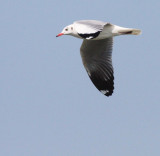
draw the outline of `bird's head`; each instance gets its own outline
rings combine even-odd
[[[74,32],[74,28],[73,24],[71,25],[69,25],[64,28],[61,33],[60,33],[55,37],[58,37],[64,35],[72,35]]]

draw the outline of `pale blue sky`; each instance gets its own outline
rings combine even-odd
[[[120,0],[116,1],[96,0],[72,0],[68,1],[52,0],[22,0],[4,0],[0,2],[0,155],[3,156],[106,156],[159,156],[160,138],[160,42],[159,38],[160,34],[160,1],[156,0],[148,1],[150,0]],[[114,41],[113,56],[113,61],[115,76],[115,88],[114,93],[111,97],[107,97],[101,94],[94,86],[90,80],[82,64],[79,51],[82,40],[67,36],[56,38],[55,36],[67,25],[76,20],[82,19],[94,19],[109,22],[120,26],[138,28],[143,32],[141,36],[124,36],[116,37]]]

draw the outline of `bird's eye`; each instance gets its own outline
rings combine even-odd
[[[65,31],[68,31],[68,28],[66,28]]]

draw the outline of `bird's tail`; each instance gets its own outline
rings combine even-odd
[[[126,35],[124,34],[133,35],[140,35],[141,34],[141,30],[137,29],[131,29],[133,28],[129,29],[131,28],[126,28],[126,29],[119,31],[120,35]]]
[[[114,32],[112,33],[116,33],[118,35],[140,35],[141,34],[141,30],[132,28],[127,28],[116,26],[115,26],[113,30]]]

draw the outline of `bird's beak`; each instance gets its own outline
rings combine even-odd
[[[64,35],[64,33],[60,33],[55,37],[58,37]]]

